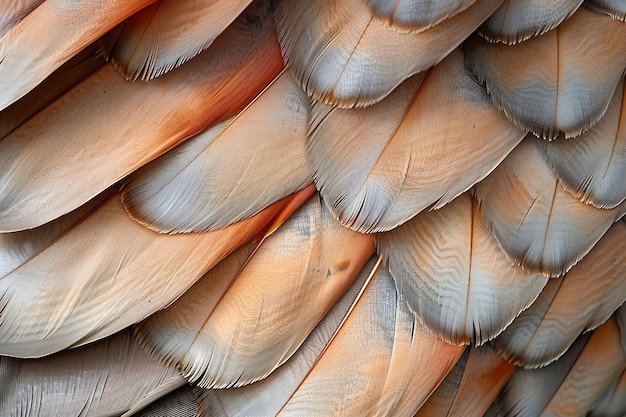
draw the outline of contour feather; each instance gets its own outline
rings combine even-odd
[[[449,18],[461,12],[472,5],[478,0],[398,0],[394,1],[378,0],[364,0],[369,4],[377,18],[381,19],[386,24],[393,29],[399,31],[419,31],[426,30],[448,18]]]

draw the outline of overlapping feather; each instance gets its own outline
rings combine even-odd
[[[104,39],[103,44],[109,57],[127,78],[134,80],[138,78],[148,80],[163,74],[187,61],[208,47],[223,30],[250,4],[252,0],[161,0],[135,14],[124,22]],[[269,14],[270,10],[259,10],[260,14]]]
[[[426,30],[439,23],[461,12],[472,5],[478,0],[398,0],[394,1],[378,0],[365,0],[371,7],[376,17],[380,19],[396,31],[419,31]]]
[[[93,42],[124,19],[156,0],[105,0],[78,4],[73,0],[45,0],[0,37],[0,111],[27,93],[60,66],[82,49]]]
[[[599,209],[581,202],[565,190],[544,158],[538,144],[542,140],[529,135],[491,174],[476,186],[475,193],[481,205],[481,211],[486,224],[512,261],[523,266],[526,270],[539,272],[554,277],[562,275],[580,260],[595,245],[614,222],[623,216],[626,210],[626,205],[622,204],[613,209]]]
[[[604,114],[626,67],[626,25],[606,15],[594,12],[582,7],[554,30],[515,45],[490,43],[475,35],[464,46],[467,65],[486,86],[495,103],[518,125],[536,135],[552,139],[562,133],[567,137],[576,136],[592,127]],[[611,55],[610,61],[603,58]]]
[[[235,117],[212,127],[181,145],[134,173],[125,184],[122,195],[125,207],[134,218],[153,230],[169,233],[216,230],[253,215],[272,203],[311,184],[313,175],[305,154],[308,99],[288,73],[283,72],[254,101]]]
[[[486,94],[464,69],[460,52],[456,51],[427,74],[415,76],[402,84],[381,102],[368,108],[351,110],[332,108],[320,103],[313,104],[311,130],[307,150],[315,172],[316,184],[330,209],[343,224],[353,229],[366,232],[390,230],[432,205],[436,208],[441,207],[482,179],[498,165],[523,137],[524,133],[507,120],[491,103]]]
[[[374,238],[344,229],[331,218],[316,195],[256,248],[245,247],[221,263],[219,267],[211,271],[169,308],[152,316],[138,328],[138,336],[147,349],[164,362],[179,367],[189,380],[204,388],[240,386],[264,378],[291,356],[321,319],[352,283],[365,263],[374,252]]]
[[[239,22],[234,24],[207,51],[185,65],[150,83],[131,83],[124,81],[110,65],[104,67],[0,141],[0,231],[14,231],[38,226],[72,210],[117,181],[174,146],[210,125],[225,119],[244,106],[262,90],[277,74],[283,66],[270,15],[254,26],[244,24],[249,15],[244,15]]]
[[[1,247],[11,265],[4,268],[0,281],[0,354],[21,357],[43,356],[71,346],[82,344],[107,336],[145,318],[169,304],[186,290],[209,269],[234,250],[271,226],[273,220],[285,210],[289,213],[296,209],[288,205],[292,200],[304,200],[313,193],[310,188],[274,204],[255,216],[225,229],[211,233],[176,235],[160,235],[147,229],[130,219],[119,201],[119,194],[114,194],[79,222],[63,220],[65,231],[49,225],[22,233],[16,243],[20,245],[16,251],[9,245]]]
[[[282,0],[277,7],[278,30],[283,53],[303,89],[316,100],[343,107],[364,106],[378,102],[405,79],[436,64],[453,50],[501,4],[503,0],[480,0],[464,11],[425,31],[416,33],[400,33],[391,29],[381,21],[375,18],[367,4],[362,0]]]

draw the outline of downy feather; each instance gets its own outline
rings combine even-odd
[[[398,33],[374,17],[368,6],[361,0],[282,0],[277,6],[278,31],[284,56],[304,90],[316,100],[343,107],[361,107],[378,102],[405,79],[436,64],[452,51],[501,4],[503,0],[481,0],[463,11],[428,30],[417,33]]]
[[[265,230],[275,217],[293,200],[308,198],[312,192],[312,187],[276,203],[255,216],[220,231],[199,234],[161,235],[147,229],[130,219],[119,200],[119,194],[114,194],[79,222],[66,225],[68,229],[60,233],[56,227],[49,233],[49,225],[44,226],[45,239],[40,237],[40,228],[28,231],[17,241],[27,251],[16,251],[3,246],[2,250],[20,257],[19,261],[10,268],[2,267],[3,273],[0,280],[0,354],[21,357],[34,357],[46,355],[68,347],[87,343],[109,335],[142,319],[168,305],[186,290],[209,269],[234,250]],[[35,251],[29,248],[31,239],[38,243]]]
[[[305,154],[308,98],[286,72],[282,72],[253,102],[234,118],[216,125],[170,151],[133,174],[125,184],[122,193],[123,202],[132,217],[151,229],[168,233],[216,230],[255,214],[270,204],[313,183],[313,174]]]
[[[366,232],[390,230],[432,205],[436,208],[441,207],[488,175],[522,139],[524,134],[493,106],[485,92],[464,69],[460,52],[456,51],[428,73],[415,76],[402,84],[381,102],[368,108],[351,110],[333,108],[320,103],[313,104],[311,130],[307,151],[315,171],[316,184],[330,209],[343,224],[355,230]]]
[[[592,127],[604,114],[626,67],[626,25],[606,15],[596,13],[582,7],[554,30],[515,45],[494,44],[474,35],[464,46],[467,65],[486,86],[495,104],[499,107],[517,124],[524,129],[532,131],[535,135],[551,139],[563,134],[567,137],[576,136]],[[606,60],[607,55],[615,58]]]
[[[495,337],[523,310],[535,300],[548,280],[540,275],[524,273],[520,267],[513,266],[501,251],[496,241],[483,223],[478,206],[469,193],[465,193],[438,211],[423,212],[405,224],[391,231],[376,235],[378,251],[385,257],[399,292],[409,306],[426,325],[445,340],[455,344],[482,343]]]
[[[25,16],[15,25],[0,37],[0,111],[30,91],[50,74],[82,49],[94,41],[127,17],[156,0],[105,0],[86,2],[78,2],[74,0],[46,0]]]
[[[587,255],[563,277],[551,280],[532,306],[521,314],[496,340],[496,344],[506,357],[518,364],[531,367],[542,366],[551,362],[561,356],[581,333],[595,328],[605,322],[626,299],[626,259],[623,255],[626,250],[626,221],[620,221],[615,224]]]
[[[163,362],[177,366],[190,381],[204,388],[221,388],[244,385],[266,377],[293,354],[320,320],[350,286],[365,263],[375,251],[373,237],[353,232],[340,226],[323,207],[317,194],[270,236],[263,240],[250,256],[251,248],[246,248],[223,261],[216,269],[211,271],[170,307],[154,315],[139,326],[137,333],[142,344]]]
[[[225,119],[247,104],[279,73],[283,65],[271,18],[267,17],[257,26],[245,25],[248,15],[244,13],[239,23],[235,23],[205,52],[183,66],[149,83],[131,83],[124,81],[110,65],[106,65],[0,141],[0,231],[13,231],[36,227],[76,208],[109,186],[184,140],[211,125]]]
[[[491,174],[476,186],[475,193],[479,200],[482,214],[486,225],[493,233],[504,251],[512,261],[530,271],[535,271],[553,277],[561,276],[585,256],[616,220],[623,216],[626,211],[626,202],[614,209],[599,209],[579,201],[565,190],[543,157],[538,144],[541,140],[529,135],[522,142]]]
[[[127,79],[141,79],[148,80],[161,75],[179,66],[207,48],[224,29],[250,4],[252,0],[161,0],[129,18],[107,36],[103,43],[108,56]],[[262,6],[268,2],[256,2]],[[270,11],[263,11],[266,15]]]

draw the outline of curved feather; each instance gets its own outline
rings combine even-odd
[[[614,18],[622,21],[626,21],[626,4],[621,0],[587,0],[586,5],[594,10],[608,14]]]
[[[132,416],[141,417],[197,417],[197,413],[199,409],[203,390],[190,385],[186,385],[161,398],[138,412],[133,412],[122,415],[122,417]]]
[[[283,72],[253,102],[234,118],[214,126],[165,154],[133,174],[125,184],[122,193],[122,201],[132,217],[153,230],[170,233],[216,230],[255,214],[270,204],[313,183],[313,174],[305,155],[308,99],[287,73]]]
[[[253,217],[222,230],[210,233],[177,235],[160,235],[145,228],[130,218],[121,205],[118,194],[113,195],[89,215],[62,233],[50,233],[46,238],[49,244],[39,244],[38,250],[31,252],[0,278],[0,354],[21,357],[43,356],[71,346],[82,344],[107,336],[144,318],[169,304],[187,289],[209,269],[234,250],[265,230],[276,216],[289,207],[290,200],[306,198],[313,192],[310,188],[275,204]],[[18,241],[28,243],[29,237],[36,242],[40,242],[39,229],[33,229]]]
[[[150,83],[131,83],[124,81],[110,65],[104,67],[0,141],[0,231],[12,231],[36,227],[76,208],[112,184],[184,140],[211,125],[225,119],[251,101],[281,70],[283,63],[270,18],[260,21],[258,25],[246,25],[245,20],[249,15],[243,15],[238,24],[233,24],[209,49],[187,64]]]
[[[490,16],[479,29],[479,33],[491,41],[513,44],[526,40],[533,36],[537,36],[555,28],[563,21],[574,13],[584,0],[507,0],[504,4]]]
[[[624,94],[623,82],[621,82],[614,96],[604,117],[592,129],[581,135],[567,140],[560,140],[538,144],[543,151],[548,162],[554,169],[564,188],[582,201],[593,205],[599,208],[614,208],[626,199],[626,131],[626,98]]]
[[[414,417],[427,417],[438,416],[442,417],[465,416],[482,417],[513,373],[516,368],[497,354],[491,346],[486,345],[479,347],[468,347],[463,355],[452,370]]]
[[[626,359],[619,340],[619,333],[614,319],[610,319],[590,335],[583,335],[563,357],[549,366],[538,369],[518,369],[514,374],[486,416],[518,415],[531,416],[584,416],[611,386],[612,382],[626,369]]]
[[[399,291],[409,306],[424,323],[445,340],[455,344],[482,343],[495,337],[523,310],[535,300],[546,283],[548,278],[524,273],[521,268],[513,266],[500,250],[496,241],[483,224],[477,204],[467,192],[440,210],[421,213],[412,220],[389,232],[377,235],[377,248],[387,261]]]
[[[502,248],[514,263],[521,264],[526,270],[539,272],[554,277],[562,275],[578,262],[596,243],[616,220],[623,216],[626,209],[625,203],[611,210],[599,209],[579,201],[565,190],[544,159],[538,146],[541,140],[529,135],[491,174],[476,186],[475,193],[481,204],[482,215],[486,225],[494,234]]]
[[[7,2],[0,7],[0,37],[2,36],[35,8],[45,0],[13,0],[9,3]]]
[[[220,388],[243,385],[264,378],[291,356],[330,308],[350,286],[365,263],[375,251],[373,237],[356,233],[341,227],[323,208],[317,195],[295,213],[275,232],[264,240],[249,259],[250,248],[246,249],[224,265],[209,273],[169,308],[152,316],[138,328],[137,334],[142,344],[164,363],[173,364],[180,369],[189,380],[204,388]]]
[[[461,55],[457,50],[425,75],[419,75],[406,81],[381,102],[368,108],[349,110],[333,108],[319,103],[313,104],[311,130],[307,151],[315,171],[316,184],[330,209],[344,225],[355,230],[366,232],[390,230],[432,205],[436,208],[441,207],[488,175],[520,141],[525,134],[511,123],[492,104],[484,91],[463,68]]]
[[[94,41],[127,17],[156,0],[106,0],[85,3],[78,7],[75,0],[46,0],[28,14],[0,38],[0,111],[27,93],[60,66],[82,49]]]
[[[594,407],[588,415],[588,417],[623,417],[626,413],[626,372],[623,372],[622,375],[615,380],[612,387],[608,390],[606,392]]]
[[[365,0],[369,4],[377,18],[381,19],[386,24],[395,30],[400,31],[419,31],[426,30],[448,18],[458,14],[473,4],[478,0],[447,0],[443,1],[429,0],[398,0],[394,1],[380,0]]]
[[[563,277],[551,280],[532,306],[521,314],[494,342],[506,357],[518,364],[531,367],[542,366],[561,356],[581,333],[595,328],[605,322],[626,299],[626,281],[624,277],[626,270],[626,258],[622,255],[626,249],[626,222],[621,221],[616,223],[585,257]]]
[[[185,384],[186,380],[176,371],[160,365],[140,349],[128,330],[115,335],[84,347],[55,354],[44,358],[33,360],[18,359],[0,356],[0,413],[6,417],[30,415],[37,416],[118,415],[132,409],[136,409]]]
[[[398,33],[373,17],[370,8],[361,0],[283,0],[277,7],[278,28],[283,54],[293,70],[297,80],[306,92],[316,100],[343,107],[364,106],[378,102],[405,79],[436,64],[459,45],[503,0],[481,0],[460,13],[426,31],[415,33]]]
[[[159,76],[184,63],[208,47],[223,30],[250,4],[252,0],[162,0],[137,13],[125,21],[115,31],[111,32],[111,37],[103,42],[108,56],[127,79],[140,79],[148,80]]]
[[[494,44],[474,35],[465,45],[466,63],[487,88],[495,103],[518,125],[536,135],[552,139],[562,133],[567,137],[576,136],[592,127],[604,114],[626,67],[626,25],[606,15],[593,12],[583,7],[578,9],[573,15],[554,30],[516,45]]]

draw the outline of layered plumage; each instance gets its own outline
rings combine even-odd
[[[0,4],[0,408],[2,416],[107,415],[184,416],[362,415],[435,416],[573,415],[616,416],[626,415],[626,250],[626,138],[624,100],[626,27],[623,1],[485,0],[312,0],[161,0],[84,2],[33,0]]]

